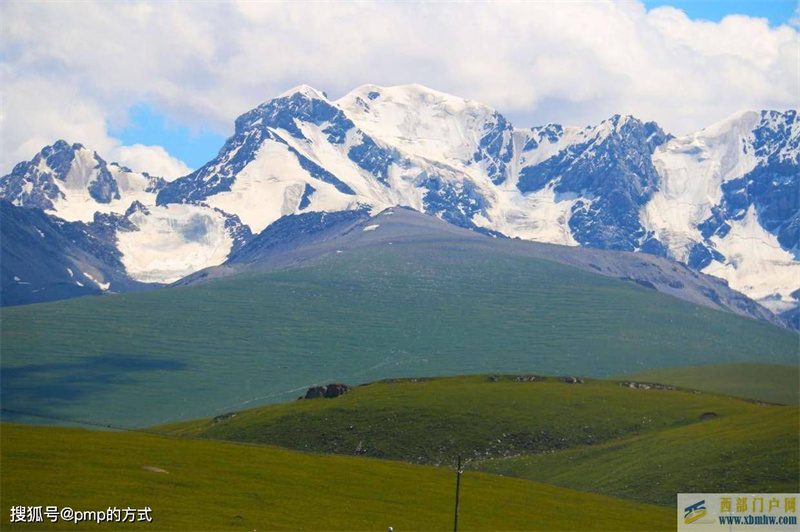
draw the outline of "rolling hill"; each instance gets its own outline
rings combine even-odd
[[[798,409],[794,407],[781,407],[734,415],[610,442],[549,453],[489,460],[476,465],[478,469],[511,476],[530,479],[580,490],[607,494],[632,500],[667,505],[674,504],[676,493],[766,492],[793,493],[800,489],[799,440]]]
[[[569,377],[547,377],[526,375],[479,375],[466,377],[391,379],[355,387],[350,393],[330,400],[301,400],[242,411],[219,418],[191,421],[163,427],[168,433],[246,442],[265,443],[314,452],[356,454],[430,464],[451,463],[459,454],[476,459],[530,453],[545,453],[586,445],[595,445],[627,436],[655,432],[696,423],[709,411],[720,417],[764,412],[765,408],[749,402],[722,396],[691,393],[683,390],[639,389],[622,386],[617,382],[581,379],[580,383],[565,382]]]
[[[389,219],[402,216],[399,211],[376,222],[362,221],[353,231],[378,239],[375,245],[350,245],[343,237],[312,248],[330,250],[307,260],[288,252],[289,262],[276,269],[244,269],[234,276],[192,286],[1,309],[0,322],[3,344],[1,399],[8,408],[105,423],[143,426],[215,415],[237,409],[289,400],[314,384],[336,381],[358,384],[388,377],[496,373],[574,374],[601,377],[680,365],[743,362],[797,363],[797,335],[763,322],[683,301],[652,289],[682,278],[653,262],[603,261],[604,253],[598,251],[579,268],[557,253],[566,248],[487,238],[391,237]],[[702,287],[703,278],[687,270],[684,287]]]
[[[792,492],[798,490],[800,434],[800,420],[797,407],[774,406],[697,391],[664,387],[642,387],[626,382],[523,375],[494,375],[435,379],[390,380],[359,387],[335,399],[312,399],[232,413],[224,416],[156,428],[169,434],[244,442],[273,444],[300,450],[396,459],[422,464],[449,464],[460,454],[468,458],[468,467],[644,502],[671,505],[677,492]]]
[[[260,530],[384,530],[392,525],[397,530],[451,530],[455,476],[452,468],[437,468],[362,458],[314,455],[270,447],[169,438],[149,434],[38,427],[3,424],[0,432],[3,466],[0,526],[5,530],[55,529]],[[670,530],[674,525],[674,510],[515,479],[469,471],[463,474],[459,520],[461,530],[567,530],[583,528],[590,521],[594,530]],[[70,506],[77,510],[104,510],[110,506],[140,508],[151,507],[153,522],[119,523],[114,526],[105,523],[9,524],[9,506],[18,504]]]

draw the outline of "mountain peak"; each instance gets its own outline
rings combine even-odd
[[[47,145],[42,148],[39,153],[45,157],[47,157],[54,153],[63,152],[74,152],[86,149],[84,145],[79,143],[70,143],[60,138],[51,145]]]
[[[380,104],[386,102],[411,107],[440,107],[451,113],[455,113],[468,109],[476,108],[485,109],[494,112],[493,108],[475,101],[433,89],[418,83],[389,86],[383,86],[368,84],[360,86],[336,101],[336,104],[344,108],[352,108],[354,104],[358,104],[356,108],[366,109],[370,103]]]
[[[311,99],[319,99],[327,102],[328,100],[327,96],[324,91],[321,91],[307,84],[300,84],[278,95],[276,99],[292,97],[297,94],[304,96]]]
[[[742,109],[703,129],[698,133],[704,136],[713,137],[724,135],[732,130],[750,131],[757,125],[760,119],[760,112],[750,109]]]
[[[796,120],[797,110],[780,111],[776,110],[758,110],[746,109],[738,111],[698,132],[687,136],[687,139],[703,139],[707,142],[719,143],[731,138],[739,138],[744,142],[753,142],[754,155],[766,156],[770,153],[779,155],[783,157],[789,156],[797,158],[800,147],[800,121]]]

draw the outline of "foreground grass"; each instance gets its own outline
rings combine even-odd
[[[794,363],[797,359],[797,335],[748,318],[696,306],[639,286],[543,260],[520,257],[499,249],[433,242],[345,252],[314,265],[289,271],[237,277],[188,288],[170,288],[148,293],[82,298],[48,304],[0,309],[0,333],[3,343],[0,397],[4,407],[100,422],[142,426],[216,415],[225,411],[291,400],[314,383],[340,381],[355,384],[388,377],[527,372],[605,377],[671,365],[755,361]]]
[[[452,526],[454,478],[453,470],[362,458],[312,455],[275,448],[172,438],[143,434],[3,424],[0,428],[2,459],[2,529],[32,530],[32,524],[9,525],[9,506],[16,505],[69,506],[77,510],[100,510],[109,506],[152,507],[153,523],[121,523],[118,528],[162,530],[384,530],[391,525],[397,530],[449,530]],[[646,505],[526,481],[469,471],[462,476],[461,530],[668,530],[674,528],[674,510]],[[60,523],[35,528],[108,529],[108,525]],[[145,467],[167,471],[154,472]]]
[[[774,364],[718,364],[706,366],[692,366],[654,370],[634,373],[620,378],[646,382],[654,382],[671,385],[782,404],[793,405],[800,405],[800,367]]]
[[[717,419],[595,446],[585,446],[550,454],[542,454],[484,461],[474,466],[482,470],[640,501],[667,505],[675,503],[675,493],[766,492],[800,492],[799,434],[798,407],[779,407]]]

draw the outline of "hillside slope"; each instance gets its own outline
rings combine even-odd
[[[389,208],[371,217],[367,209],[328,213],[307,213],[283,217],[231,254],[223,265],[202,270],[176,282],[177,287],[248,272],[258,273],[303,266],[328,257],[354,250],[381,248],[397,245],[458,246],[465,254],[473,251],[480,255],[495,253],[523,258],[544,259],[576,267],[586,271],[630,282],[694,303],[751,317],[781,326],[786,325],[769,311],[714,277],[699,274],[682,264],[652,255],[589,249],[491,237],[454,226],[439,219],[407,208]]]
[[[245,446],[220,442],[184,440],[143,434],[20,426],[3,423],[0,435],[3,469],[0,485],[3,493],[1,524],[3,530],[76,529],[75,523],[9,525],[11,504],[70,506],[76,510],[104,510],[109,506],[140,508],[151,507],[153,522],[106,524],[82,523],[76,527],[82,530],[128,529],[196,530],[384,530],[391,526],[398,530],[448,530],[452,528],[454,480],[453,470],[358,458],[310,455],[271,447]],[[531,482],[468,471],[463,475],[459,521],[463,530],[559,530],[582,529],[590,522],[592,530],[669,530],[674,524],[675,511]]]
[[[158,428],[176,434],[234,441],[275,444],[300,450],[398,459],[416,463],[449,464],[460,454],[466,457],[470,467],[644,502],[671,505],[677,492],[796,492],[800,475],[800,419],[797,407],[768,406],[723,396],[682,389],[631,387],[629,383],[516,375],[493,375],[452,378],[385,381],[359,387],[335,399],[312,399],[236,412],[214,419],[200,420]]]
[[[274,444],[302,450],[383,457],[422,463],[449,463],[459,454],[476,459],[528,453],[547,453],[583,445],[594,445],[624,437],[698,423],[704,413],[714,412],[717,417],[761,413],[775,409],[723,396],[697,394],[682,390],[637,389],[606,381],[582,379],[580,383],[564,382],[564,378],[518,375],[476,376],[401,380],[391,379],[357,387],[343,396],[328,400],[302,400],[238,412],[223,419],[196,420],[163,428],[171,433],[237,441]]]
[[[312,384],[337,381],[353,384],[398,376],[426,376],[495,372],[514,373],[573,374],[600,377],[680,365],[756,361],[794,364],[797,356],[797,335],[761,322],[687,303],[644,287],[553,262],[455,243],[421,242],[404,245],[400,243],[336,253],[297,269],[240,275],[200,285],[2,309],[0,325],[3,341],[1,396],[4,406],[100,421],[144,425],[209,416],[234,409],[289,400]]]
[[[132,280],[127,273],[115,244],[113,227],[119,220],[109,216],[99,215],[91,222],[70,222],[47,215],[36,209],[19,207],[0,199],[0,305],[14,305],[58,300],[87,295],[97,295],[110,291],[136,291],[158,288],[159,284],[147,284]]]
[[[489,460],[475,465],[477,469],[640,501],[668,505],[674,504],[676,493],[774,492],[779,493],[794,493],[800,489],[800,464],[797,459],[800,446],[798,408],[780,407],[729,416],[598,445],[585,446],[556,452]]]
[[[800,405],[800,367],[796,365],[748,364],[717,364],[717,365],[668,368],[635,373],[618,378],[643,382],[651,382],[684,387],[769,402],[791,405]]]

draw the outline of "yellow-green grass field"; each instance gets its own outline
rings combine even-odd
[[[396,531],[452,529],[455,474],[451,468],[414,465],[386,460],[309,454],[272,447],[187,439],[146,434],[4,424],[0,428],[2,456],[2,515],[0,524],[4,530],[27,530],[53,528],[72,530],[109,529],[110,525],[60,523],[56,525],[9,524],[11,505],[69,506],[76,510],[98,510],[110,507],[152,507],[153,523],[121,523],[117,528],[128,530],[385,530],[392,525]],[[468,470],[463,474],[459,530],[672,530],[675,510]]]

